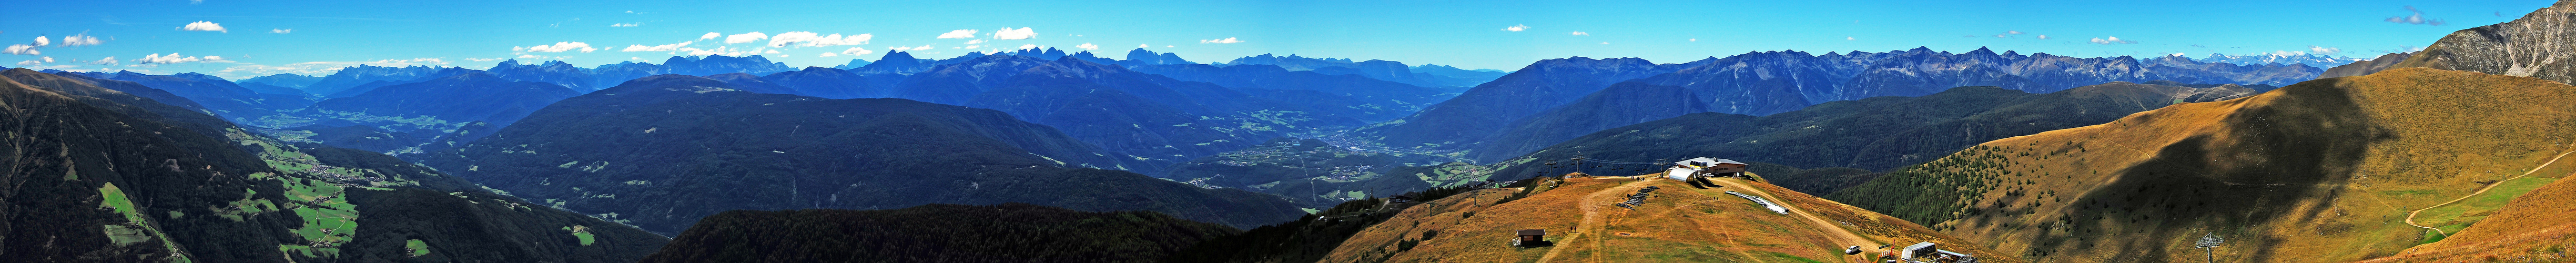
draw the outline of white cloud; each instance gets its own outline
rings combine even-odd
[[[2010,37],[2005,34],[1996,34],[1998,35],[1993,35],[1993,37],[2000,38],[2008,38]]]
[[[197,21],[178,28],[187,31],[215,31],[228,33],[228,30],[216,23],[205,21]]]
[[[52,58],[48,56],[49,57],[41,57],[41,60],[45,62],[46,63],[52,63],[56,60]]]
[[[50,45],[51,41],[47,37],[43,36],[38,37],[34,38],[34,45],[39,47],[46,46]]]
[[[544,58],[546,57],[540,56],[523,54],[514,58],[525,59],[539,59]]]
[[[1097,50],[1100,46],[1090,43],[1084,43],[1074,47],[1089,50]]]
[[[2447,23],[2438,19],[2427,19],[2422,17],[2424,13],[2411,6],[2406,6],[2405,9],[2412,13],[2410,16],[2392,17],[2386,18],[2385,21],[2393,23],[2410,24],[2422,25],[2441,26]]]
[[[111,66],[120,64],[119,60],[112,56],[90,62],[89,64],[100,65],[107,65]]]
[[[16,65],[21,67],[42,65],[43,62],[38,61],[34,60],[29,60],[25,61],[17,62]]]
[[[1692,38],[1687,40],[1690,42],[1695,42],[1698,40],[1694,38]]]
[[[495,61],[500,60],[500,58],[466,58],[466,60],[476,62],[482,62]]]
[[[694,43],[694,41],[686,41],[678,43],[653,46],[631,45],[621,50],[625,52],[664,52],[677,50],[678,48],[689,45]]]
[[[961,29],[941,34],[936,38],[940,39],[963,38],[974,38],[978,30],[966,29]]]
[[[873,51],[862,47],[853,47],[839,53],[840,54],[846,54],[855,56],[860,55],[867,55],[873,53]],[[835,54],[833,53],[824,53],[827,54]]]
[[[698,40],[707,40],[716,38],[722,36],[722,33],[710,32],[701,36]]]
[[[1037,34],[1030,27],[1022,27],[1024,28],[1014,29],[1005,28],[995,31],[992,36],[996,39],[1009,40],[1017,40],[1034,38]]]
[[[2295,56],[2306,55],[2306,52],[2294,51],[2283,51],[2277,50],[2268,54],[2275,56]]]
[[[2046,35],[2039,35],[2035,38],[2043,40],[2050,39],[2050,37]]]
[[[2187,53],[2173,53],[2168,56],[2175,57],[2187,57]]]
[[[2314,54],[2327,55],[2331,55],[2336,54],[2340,52],[2339,48],[2324,47],[2316,46],[2311,46],[2310,52]]]
[[[676,51],[686,53],[691,56],[717,55],[734,56],[743,56],[749,54],[757,54],[749,51],[733,49],[729,47],[718,47],[714,49],[703,49],[683,47]]]
[[[415,59],[397,60],[382,60],[376,61],[376,63],[389,64],[411,64],[428,65],[432,64],[439,65],[449,64],[442,59],[436,58],[413,58]]]
[[[640,23],[616,23],[608,26],[612,27],[635,27],[640,26]]]
[[[1017,48],[1020,49],[1024,49],[1022,50],[1029,49],[1033,49],[1038,48],[1040,47],[1034,44],[1025,44]]]
[[[64,37],[62,41],[64,46],[90,46],[102,44],[104,42],[98,38],[84,34],[77,34],[70,36]]]
[[[1146,44],[1140,44],[1139,47],[1140,49],[1145,48],[1149,48],[1150,46]]]
[[[822,35],[810,32],[799,31],[778,34],[772,37],[768,47],[782,47],[792,44],[809,47],[867,44],[869,40],[873,38],[872,34],[859,34],[846,37],[840,34]]]
[[[833,57],[838,56],[838,54],[829,52],[824,52],[817,55],[819,57]]]
[[[776,50],[765,50],[759,53],[766,54],[777,54],[781,53]]]
[[[1852,40],[1856,40],[1856,38],[1852,37],[1846,37],[1847,42],[1848,41]]]
[[[891,47],[890,49],[898,51],[913,51],[930,50],[935,48],[928,44],[922,46],[916,47]]]
[[[1501,30],[1515,32],[1524,31],[1528,29],[1529,27],[1525,25],[1517,25],[1504,28]]]
[[[280,34],[285,34],[290,33],[294,30],[292,29],[273,29],[272,28],[271,33]]]
[[[529,52],[562,52],[576,50],[586,53],[598,50],[585,42],[559,42],[551,45],[541,45],[526,47],[525,50]],[[514,51],[519,49],[514,46]]]
[[[36,46],[24,44],[13,44],[6,47],[5,50],[0,50],[0,53],[3,53],[17,55],[39,55],[42,53],[34,47]]]
[[[1225,44],[1238,43],[1245,42],[1233,37],[1221,39],[1201,40],[1200,39],[1200,43],[1210,43]]]
[[[749,43],[768,38],[768,35],[760,32],[751,32],[749,33],[729,35],[725,37],[725,43],[732,44]]]
[[[1578,31],[1574,31],[1570,33],[1571,35],[1582,36],[1586,36],[1590,35],[1589,33]]]
[[[965,49],[974,49],[982,47],[979,45],[971,45],[963,47]]]
[[[983,43],[988,41],[981,39],[974,39],[976,40],[972,40],[962,43],[970,45]]]
[[[2128,40],[2123,40],[2113,36],[2114,37],[2098,38],[2094,38],[2090,40],[2091,43],[2108,45],[2111,44],[2134,44],[2138,42],[2134,41]]]
[[[143,58],[134,61],[139,64],[171,64],[180,63],[201,62],[207,60],[200,57],[183,56],[177,53],[172,53],[167,55],[154,54],[150,54]],[[219,61],[221,57],[214,57]]]

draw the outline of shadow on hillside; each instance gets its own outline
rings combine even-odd
[[[2267,232],[2247,227],[2279,222],[2295,222],[2316,216],[2325,206],[2297,210],[2300,203],[2333,203],[2342,193],[2314,185],[2344,184],[2372,144],[2394,139],[2394,134],[2364,114],[2347,90],[2333,87],[2334,80],[2322,80],[2277,90],[2288,93],[2271,105],[2242,109],[2222,121],[2223,135],[2194,136],[2165,147],[2152,159],[2118,171],[2114,182],[2084,194],[2069,205],[2080,206],[2053,224],[2069,224],[2064,231],[2048,231],[2032,244],[2059,244],[2055,247],[2033,248],[2032,255],[2047,255],[2058,249],[2086,250],[2109,249],[2106,253],[2090,253],[2129,262],[2166,262],[2173,253],[2188,253],[2193,239],[2212,232],[2227,238],[2225,250],[2244,252],[2268,251],[2280,238],[2261,234]],[[2270,253],[2244,253],[2240,261],[2272,262]],[[2119,238],[2099,238],[2115,234]]]

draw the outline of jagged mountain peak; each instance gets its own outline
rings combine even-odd
[[[1573,56],[1565,58],[1540,60],[1531,64],[1528,68],[1553,67],[1584,65],[1634,64],[1653,64],[1648,60],[1634,57],[1620,58],[1598,59],[1580,56]]]
[[[494,68],[500,68],[511,67],[509,68],[522,67],[553,68],[566,68],[575,70],[579,70],[578,67],[559,60],[550,60],[535,64],[524,64],[519,62],[514,59],[507,59],[496,64]]]
[[[2576,83],[2576,62],[2576,52],[2567,48],[2576,45],[2576,1],[2560,1],[2547,8],[2538,9],[2520,18],[2502,23],[2459,30],[2442,38],[2394,67],[2420,67],[2477,72],[2490,74],[2531,77],[2564,83]]]
[[[900,61],[917,59],[908,52],[902,51],[888,51],[887,54],[880,58],[880,61]]]

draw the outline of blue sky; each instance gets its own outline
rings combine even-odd
[[[75,4],[12,4],[0,12],[0,42],[30,46],[0,56],[0,63],[71,70],[133,70],[150,73],[201,72],[234,78],[280,73],[319,73],[354,64],[490,67],[494,59],[561,60],[585,67],[627,61],[658,62],[685,51],[758,53],[791,66],[831,66],[857,58],[874,60],[893,47],[930,47],[916,56],[939,59],[979,51],[1034,45],[1078,51],[1087,43],[1114,59],[1141,45],[1203,63],[1268,53],[1513,70],[1536,60],[1569,57],[1639,57],[1667,63],[1756,51],[1884,51],[1926,46],[1937,50],[1964,51],[1979,47],[2088,57],[2099,56],[2333,51],[2336,55],[2368,57],[2427,44],[2455,30],[2507,21],[2553,2],[2533,0],[2485,1],[1652,1],[1189,1],[1178,2],[840,1],[735,2],[731,1],[181,1],[104,1]],[[771,46],[777,37],[793,31],[843,37]],[[200,20],[222,27],[223,31],[182,30]],[[972,38],[937,38],[955,30],[976,30]],[[2399,23],[2418,14],[2431,23]],[[668,51],[642,51],[687,42]],[[750,42],[726,43],[737,35]],[[770,38],[749,39],[753,31]]]

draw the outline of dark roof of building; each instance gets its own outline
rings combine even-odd
[[[1545,235],[1544,230],[1540,229],[1523,229],[1516,231],[1517,235]]]

